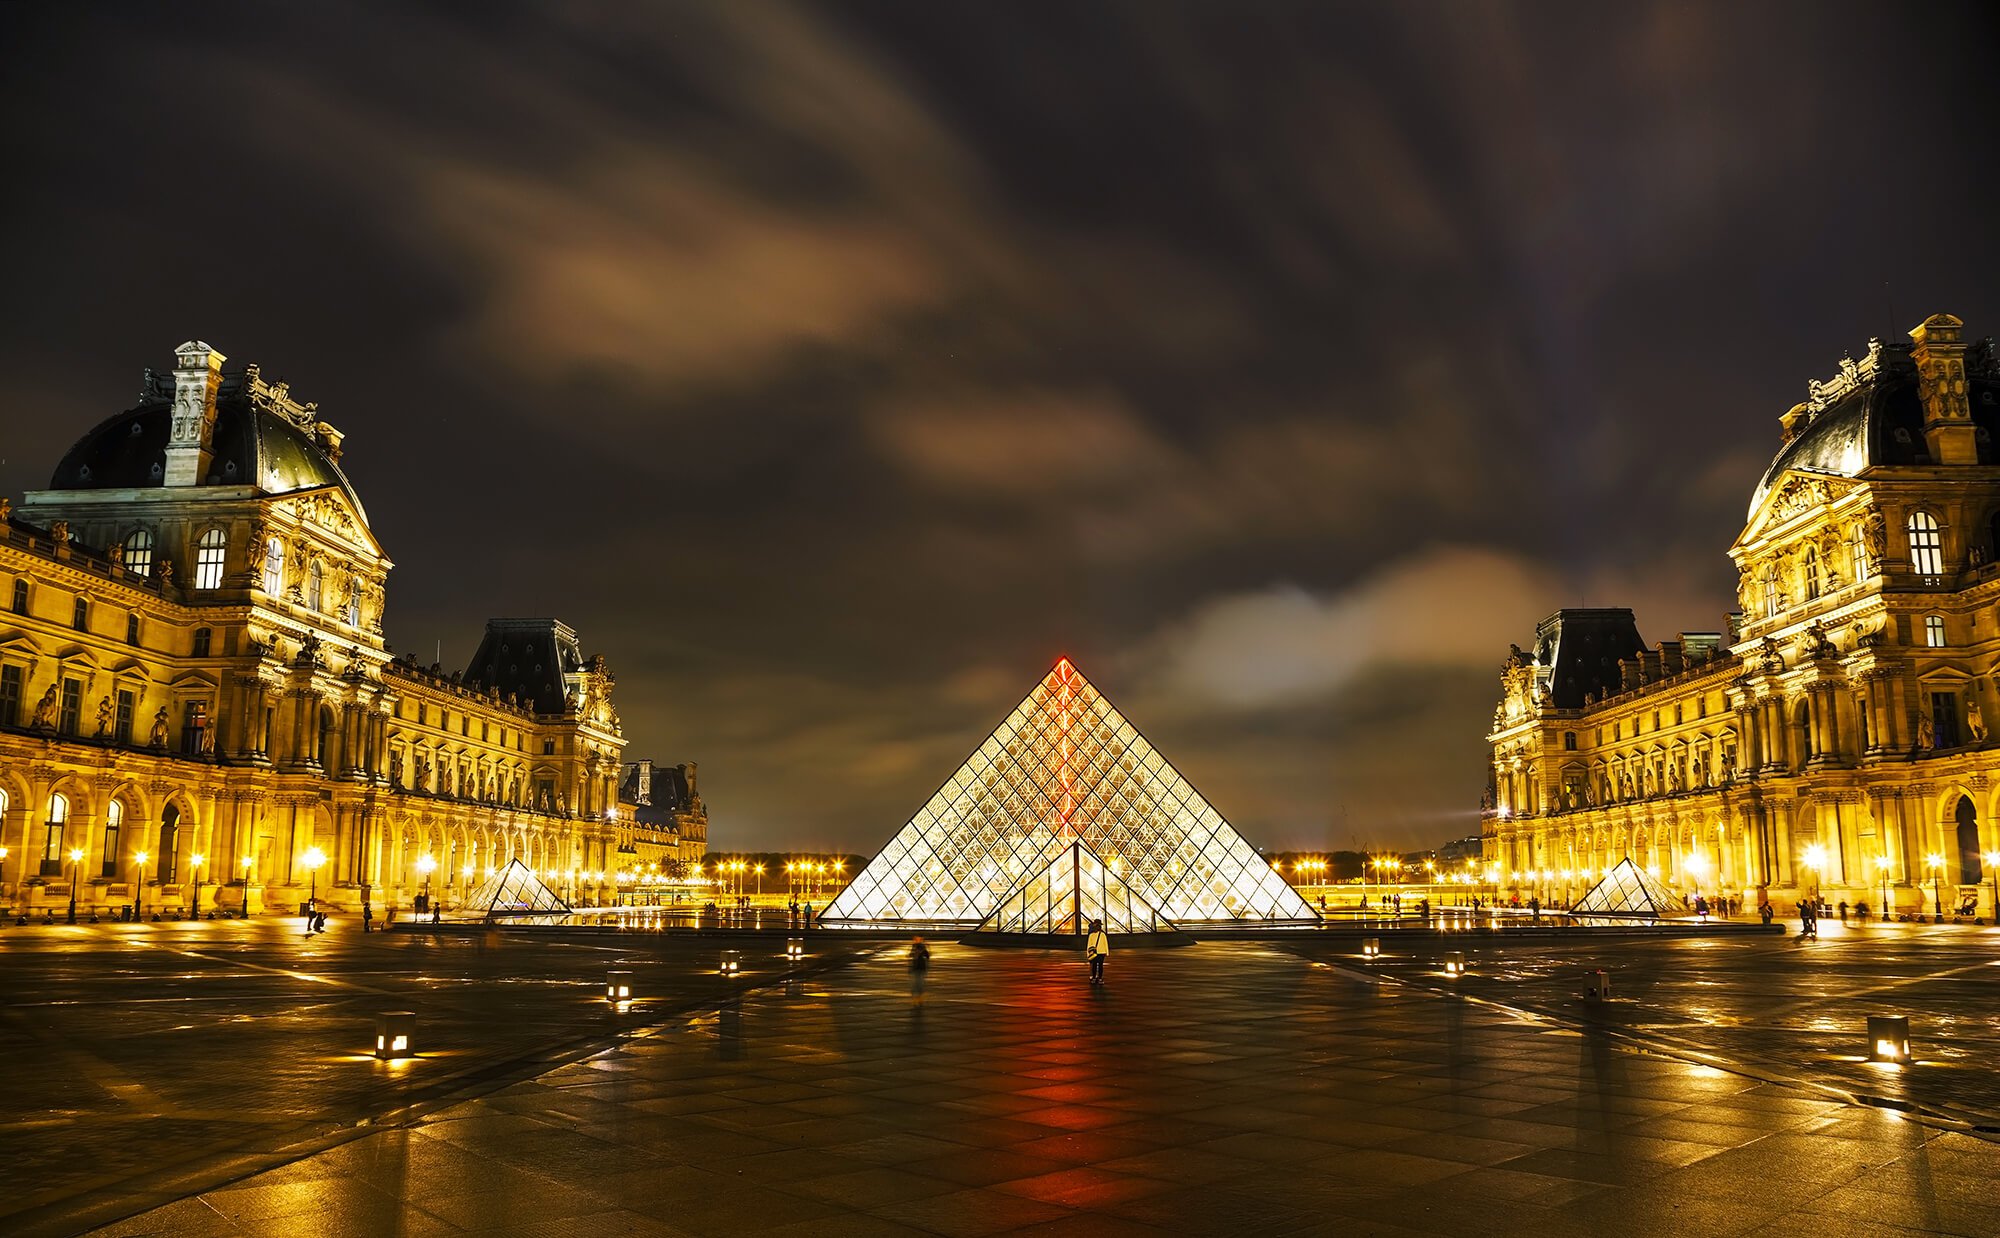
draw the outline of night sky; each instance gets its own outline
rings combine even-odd
[[[1,494],[39,487],[71,440],[136,399],[140,373],[192,337],[287,381],[347,435],[345,463],[391,556],[390,642],[462,668],[488,615],[559,615],[611,661],[631,757],[699,762],[718,847],[875,849],[1064,653],[1257,843],[1273,847],[1420,846],[1474,832],[1500,663],[1558,605],[1632,605],[1648,642],[1721,627],[1735,582],[1726,554],[1787,409],[1846,354],[1948,309],[1977,337],[2000,332],[1999,18],[1982,4],[854,3],[792,7],[738,1],[680,5],[206,6],[10,5],[6,12]]]

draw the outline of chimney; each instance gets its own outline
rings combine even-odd
[[[225,358],[204,342],[192,341],[178,347],[170,437],[166,451],[163,483],[169,487],[202,485],[207,478],[213,454],[212,433],[216,412],[215,397],[221,380],[221,365]]]
[[[1949,314],[1933,314],[1909,334],[1914,342],[1912,357],[1918,369],[1919,388],[1924,408],[1924,431],[1932,461],[1938,464],[1978,464],[1975,430],[1970,414],[1964,358],[1966,349],[1961,340],[1962,320]]]

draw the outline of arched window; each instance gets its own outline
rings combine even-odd
[[[263,588],[266,593],[275,596],[281,593],[283,585],[284,569],[284,549],[282,541],[274,536],[268,540],[265,550],[263,577]]]
[[[119,872],[120,844],[124,807],[121,801],[113,799],[107,802],[101,864],[101,876],[114,878]]]
[[[194,587],[200,590],[216,589],[222,585],[226,556],[227,535],[220,527],[209,529],[200,536],[196,548]]]
[[[1805,549],[1802,559],[1802,574],[1804,598],[1808,600],[1818,599],[1821,591],[1821,576],[1817,550],[1810,546]]]
[[[349,580],[345,614],[345,621],[348,625],[358,627],[360,622],[361,597],[362,585],[358,577]]]
[[[308,576],[307,603],[311,610],[318,612],[323,611],[323,591],[324,579],[322,565],[316,561],[310,565]]]
[[[1946,643],[1945,621],[1941,615],[1928,615],[1923,618],[1924,638],[1925,645],[1935,648],[1945,647]]]
[[[1929,513],[1920,511],[1911,515],[1907,523],[1911,569],[1920,576],[1939,576],[1943,573],[1940,530],[1936,518]]]
[[[1870,560],[1864,524],[1857,522],[1852,529],[1850,546],[1853,570],[1853,579],[1857,582],[1865,580],[1872,574],[1872,566]]]
[[[1775,567],[1766,567],[1762,577],[1763,601],[1766,617],[1775,618],[1780,614],[1783,608],[1783,600]]]
[[[49,796],[45,825],[45,841],[42,855],[41,870],[43,876],[60,876],[65,861],[64,846],[64,833],[69,805],[66,797],[58,792]]]
[[[1956,836],[1959,864],[1959,883],[1967,885],[1978,884],[1984,877],[1982,866],[1975,806],[1969,798],[1961,796],[1955,810]]]
[[[127,571],[142,577],[150,576],[153,564],[154,542],[152,532],[141,528],[131,533],[124,542],[124,565]]]
[[[177,880],[178,848],[178,823],[180,811],[176,805],[170,804],[163,809],[159,843],[159,852],[154,865],[157,880],[161,882],[172,882]]]

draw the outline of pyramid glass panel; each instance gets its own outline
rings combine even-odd
[[[1101,920],[1108,932],[1119,934],[1161,932],[1172,926],[1104,862],[1080,843],[1073,843],[1040,872],[1007,895],[979,927],[979,931],[1043,934],[1082,934],[1093,920]]]
[[[1028,911],[1029,902],[1054,900],[1049,874],[1055,861],[1076,846],[1145,910],[1114,914],[1173,923],[1228,922],[1315,923],[1318,918],[1304,900],[1065,658],[1046,676],[825,910],[823,921],[857,923],[890,920],[974,924],[989,920],[1004,901],[1023,923],[1044,913]],[[1099,909],[1109,887],[1100,879]]]
[[[1680,902],[1658,879],[1636,865],[1629,857],[1621,860],[1573,906],[1572,914],[1581,917],[1592,916],[1659,919],[1669,914]]]
[[[526,915],[569,914],[572,908],[539,880],[531,869],[516,858],[486,880],[467,897],[463,906],[484,915]]]

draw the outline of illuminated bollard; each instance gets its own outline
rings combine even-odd
[[[1867,1033],[1871,1051],[1869,1057],[1871,1061],[1895,1064],[1908,1064],[1911,1056],[1908,1018],[1903,1016],[1869,1016],[1867,1020]]]
[[[1465,954],[1461,951],[1453,951],[1446,954],[1444,964],[1446,974],[1456,976],[1465,974],[1466,970]]]
[[[378,1059],[389,1060],[415,1056],[414,1041],[415,1013],[408,1011],[392,1011],[379,1013],[376,1019],[375,1055]]]
[[[1375,958],[1380,956],[1381,948],[1379,938],[1370,937],[1363,940],[1361,952],[1364,958]]]
[[[633,993],[633,973],[628,970],[607,970],[606,1000],[615,1004],[631,1000]]]
[[[791,962],[796,963],[802,960],[805,954],[804,941],[800,938],[791,938],[786,942],[785,957]]]
[[[1586,988],[1585,996],[1589,999],[1602,1000],[1609,998],[1611,991],[1611,975],[1607,970],[1597,969],[1584,973]]]
[[[720,975],[733,977],[739,974],[741,967],[740,952],[733,950],[721,951],[719,970]]]

